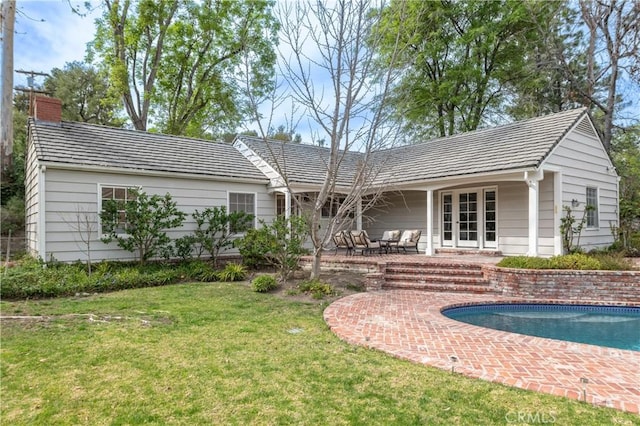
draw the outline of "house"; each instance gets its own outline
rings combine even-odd
[[[549,256],[563,252],[560,226],[565,207],[570,207],[579,221],[586,210],[580,245],[588,250],[613,243],[611,228],[618,225],[618,176],[585,109],[575,109],[506,125],[374,152],[366,158],[359,152],[346,152],[336,184],[337,191],[348,189],[363,161],[377,169],[370,183],[386,194],[384,206],[354,213],[355,227],[367,230],[371,236],[381,235],[385,229],[421,229],[420,250],[428,256],[443,248],[498,251],[506,255],[532,255]],[[37,97],[34,118],[30,120],[26,178],[27,239],[30,252],[47,260],[72,261],[85,258],[77,224],[80,215],[95,227],[92,259],[128,259],[130,254],[99,241],[101,204],[104,199],[126,198],[127,187],[141,187],[146,193],[170,194],[184,213],[215,206],[246,211],[268,222],[278,214],[292,214],[292,198],[315,192],[324,180],[328,150],[321,147],[241,137],[228,144],[60,120],[60,102],[51,98]],[[194,229],[194,224],[188,221],[181,230],[172,231],[176,237]]]

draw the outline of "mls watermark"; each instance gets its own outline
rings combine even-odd
[[[524,411],[512,411],[505,414],[505,419],[507,423],[515,423],[538,424],[554,424],[556,421],[555,412],[548,412],[534,411],[530,412]]]

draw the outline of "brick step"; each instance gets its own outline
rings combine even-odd
[[[385,274],[385,282],[413,282],[418,284],[427,283],[451,283],[469,285],[488,285],[488,281],[483,278],[485,277],[472,277],[457,275],[448,277],[444,277],[439,275],[422,275],[418,276],[410,274],[395,274],[393,275]]]
[[[476,256],[502,256],[502,252],[498,250],[484,249],[471,249],[449,248],[439,248],[435,249],[435,254],[443,254],[461,256],[469,255]]]
[[[381,287],[384,289],[407,289],[434,292],[457,292],[481,294],[487,294],[496,293],[496,290],[487,283],[484,285],[468,285],[453,283],[421,283],[401,281],[393,282],[388,281]]]
[[[459,268],[455,269],[449,268],[441,268],[427,267],[423,268],[407,267],[398,267],[394,266],[387,266],[386,271],[386,275],[395,275],[399,274],[406,275],[435,275],[458,276],[470,276],[483,277],[484,275],[480,268],[474,269]]]

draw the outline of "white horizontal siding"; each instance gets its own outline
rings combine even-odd
[[[195,229],[195,223],[191,215],[196,209],[201,211],[208,207],[227,206],[227,192],[247,192],[256,194],[257,212],[257,219],[272,220],[275,212],[275,199],[267,193],[265,185],[230,182],[218,182],[187,179],[146,176],[123,175],[54,169],[48,167],[46,179],[47,200],[46,205],[46,260],[53,258],[62,261],[86,260],[86,245],[82,240],[76,225],[79,213],[82,219],[86,216],[91,218],[94,231],[91,246],[91,256],[93,260],[108,259],[133,259],[136,255],[121,250],[116,243],[104,244],[100,239],[98,225],[99,185],[139,186],[149,195],[155,194],[162,195],[169,193],[177,204],[179,209],[188,215],[182,228],[169,231],[168,235],[173,239],[189,233]]]
[[[587,251],[596,248],[603,248],[614,242],[610,227],[618,225],[618,195],[617,176],[613,170],[612,164],[600,141],[595,136],[572,130],[561,142],[545,162],[543,167],[550,166],[561,169],[563,174],[562,206],[570,206],[574,216],[579,220],[583,217],[586,199],[586,187],[594,187],[598,189],[599,197],[599,227],[592,229],[584,229],[580,238],[580,246]],[[579,207],[571,207],[573,199],[579,202]],[[562,211],[563,217],[566,212]]]
[[[27,249],[32,255],[38,255],[38,245],[39,241],[38,236],[39,204],[39,189],[38,163],[35,154],[35,149],[33,143],[29,143],[25,160],[25,233]]]
[[[498,205],[498,246],[504,255],[516,255],[525,254],[528,249],[528,186],[523,182],[507,182],[499,184],[498,189],[499,200]]]
[[[388,193],[383,200],[379,203],[378,207],[364,213],[369,217],[364,226],[368,233],[373,238],[380,238],[385,230],[421,230],[422,234],[419,243],[419,250],[422,251],[426,249],[427,237],[426,239],[427,215],[427,191],[405,191],[401,193]],[[433,231],[434,237],[434,246],[439,247],[439,205],[439,193],[434,191],[433,199],[434,213],[434,227]]]

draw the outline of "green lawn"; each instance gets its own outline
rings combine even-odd
[[[518,418],[537,423],[573,424],[577,425],[640,424],[637,416],[551,396],[510,388],[395,359],[383,353],[343,343],[330,332],[322,320],[322,305],[285,300],[268,294],[253,293],[246,284],[215,283],[179,285],[124,291],[88,297],[1,303],[2,315],[42,315],[50,318],[39,321],[4,320],[2,324],[0,393],[2,424],[113,424],[361,424],[365,425],[500,424],[523,424]]]

